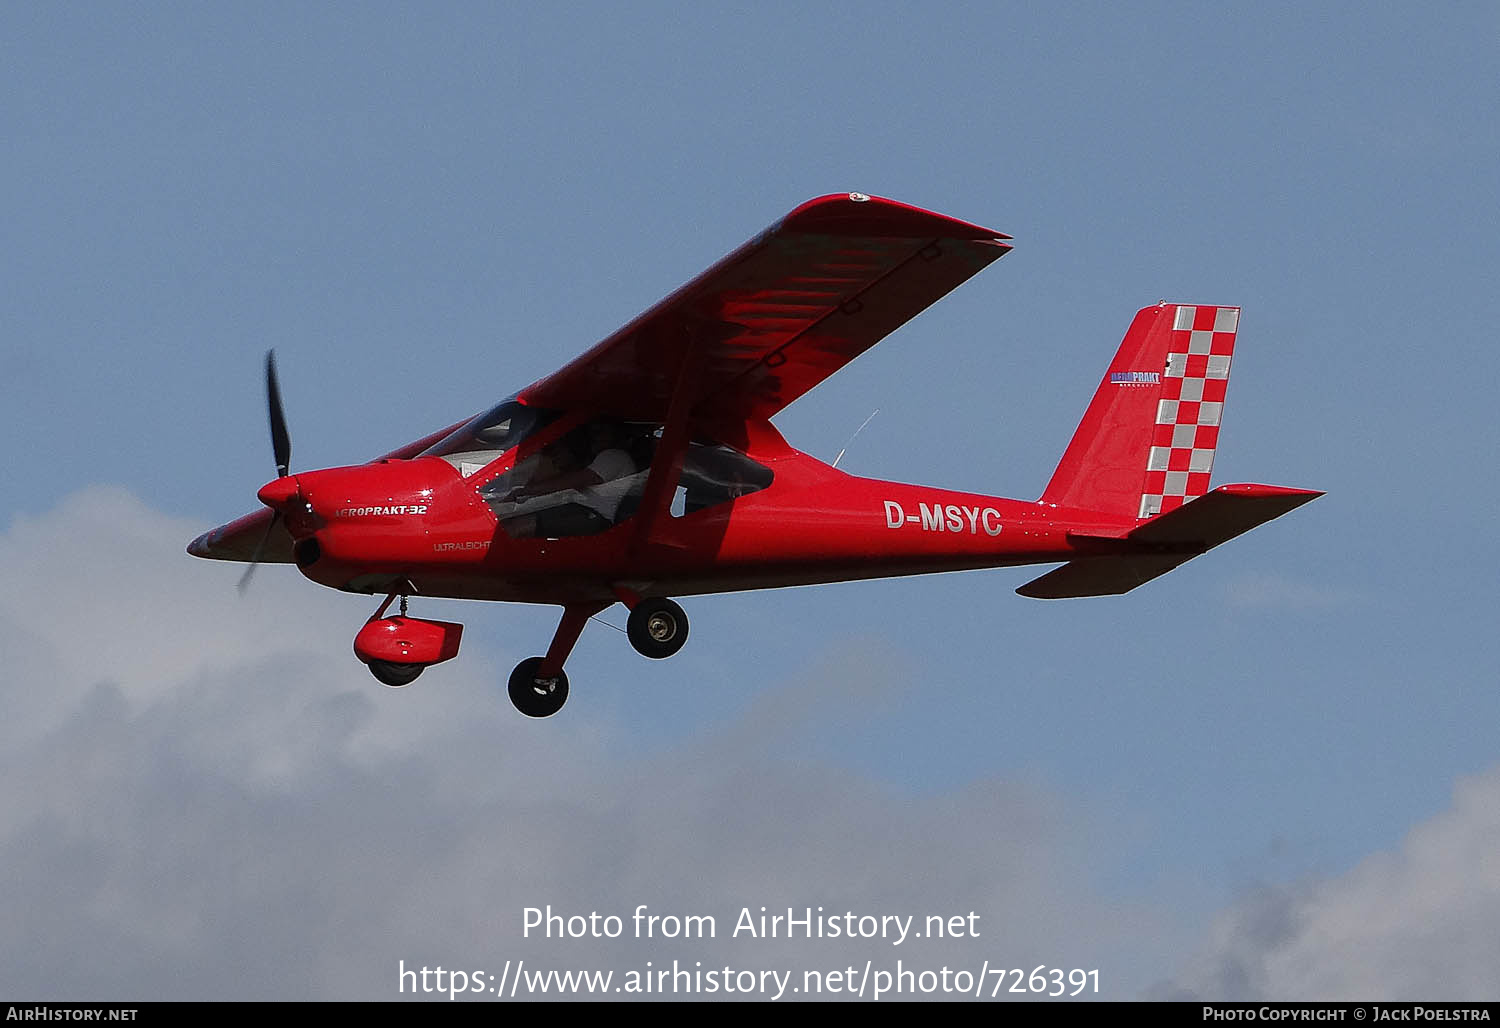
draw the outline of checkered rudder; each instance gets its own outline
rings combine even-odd
[[[1177,306],[1156,413],[1138,517],[1143,519],[1170,511],[1208,491],[1240,311],[1232,307]]]

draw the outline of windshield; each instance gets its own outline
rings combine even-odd
[[[470,421],[424,451],[421,456],[440,456],[456,467],[465,478],[473,474],[557,418],[559,412],[523,405],[511,397]]]

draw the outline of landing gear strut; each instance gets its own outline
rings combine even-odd
[[[568,695],[568,679],[562,668],[588,619],[603,609],[603,604],[567,605],[546,657],[531,657],[518,664],[509,678],[508,691],[511,701],[522,714],[534,718],[550,717],[563,707]]]
[[[682,608],[672,600],[658,597],[642,599],[631,609],[627,622],[627,635],[633,647],[644,656],[654,659],[668,658],[678,652],[686,642],[688,634],[688,620]]]
[[[528,718],[545,718],[557,713],[567,701],[569,685],[563,666],[588,619],[604,608],[604,603],[567,605],[546,656],[528,658],[516,666],[508,680],[508,694],[515,707]],[[670,657],[682,648],[688,636],[688,619],[682,608],[672,600],[661,597],[643,598],[623,587],[615,587],[616,596],[631,609],[626,630],[632,646],[643,655],[655,659]]]

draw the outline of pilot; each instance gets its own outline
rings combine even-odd
[[[636,464],[629,452],[629,440],[623,426],[611,421],[595,421],[586,426],[587,454],[592,454],[586,465],[531,480],[513,489],[503,500],[519,503],[531,499],[568,491],[576,494],[557,506],[538,509],[505,521],[505,528],[512,537],[521,538],[540,536],[551,538],[600,532],[615,524],[623,500],[638,483],[634,479],[637,474]]]

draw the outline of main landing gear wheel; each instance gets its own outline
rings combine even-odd
[[[688,620],[682,608],[670,599],[650,598],[640,601],[631,611],[627,621],[627,635],[633,647],[644,656],[654,659],[662,659],[672,656],[682,648],[688,636]]]
[[[424,669],[424,665],[373,660],[367,665],[371,673],[379,682],[391,687],[400,687],[408,685],[418,677]]]
[[[569,691],[568,679],[564,672],[559,671],[554,679],[538,679],[535,673],[543,661],[543,657],[533,657],[522,661],[513,671],[509,679],[508,691],[511,701],[522,714],[534,718],[549,717],[561,709],[567,699]]]

